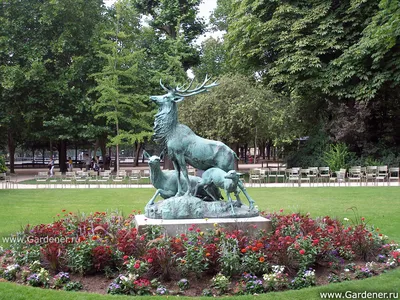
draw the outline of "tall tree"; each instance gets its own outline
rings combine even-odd
[[[0,77],[9,79],[2,81],[3,99],[11,109],[19,110],[18,115],[24,117],[26,125],[22,122],[15,122],[30,129],[30,134],[34,133],[36,137],[42,137],[58,146],[60,154],[60,168],[65,170],[67,140],[72,138],[77,126],[88,123],[87,114],[87,100],[85,95],[88,87],[87,73],[91,65],[91,41],[95,28],[102,17],[102,0],[96,0],[83,1],[77,0],[55,1],[22,1],[10,0],[2,3],[2,28],[0,41],[1,45],[0,62],[1,66]],[[10,122],[14,119],[9,118],[8,128],[18,128]],[[9,154],[13,156],[11,149]]]
[[[298,118],[304,128],[304,133],[315,124],[315,120],[321,118],[337,124],[342,123],[355,123],[350,119],[353,115],[339,114],[337,107],[344,105],[344,110],[367,107],[368,115],[358,110],[357,115],[364,118],[358,120],[365,124],[366,133],[357,136],[357,143],[369,141],[376,143],[378,138],[377,121],[385,128],[389,124],[378,117],[382,111],[389,117],[398,112],[399,100],[397,96],[399,88],[399,12],[398,1],[342,1],[320,0],[302,1],[295,0],[283,1],[268,1],[246,0],[234,3],[234,8],[231,12],[226,40],[232,64],[243,73],[256,73],[265,84],[277,91],[285,93],[297,104]],[[350,138],[352,130],[344,135]],[[333,138],[337,138],[334,131],[331,131]]]
[[[160,40],[171,39],[178,42],[174,44],[174,50],[180,53],[180,61],[185,70],[198,63],[199,59],[197,48],[192,43],[198,36],[204,32],[205,25],[203,20],[197,16],[199,8],[200,0],[189,0],[185,1],[179,0],[133,0],[133,2],[140,13],[144,15],[150,16],[149,21],[149,25],[154,29]],[[164,48],[164,52],[168,52],[168,48]]]
[[[123,0],[115,2],[114,9],[114,14],[110,16],[110,27],[105,30],[100,47],[99,56],[106,62],[101,72],[93,74],[97,84],[93,91],[97,92],[99,96],[94,105],[94,109],[96,112],[96,118],[104,118],[107,124],[114,126],[115,132],[109,139],[109,145],[116,145],[116,169],[119,170],[119,145],[124,144],[128,144],[132,145],[138,142],[142,142],[151,135],[151,126],[149,123],[149,115],[150,107],[145,92],[148,85],[146,82],[146,56],[145,49],[139,47],[135,40],[140,39],[140,16],[136,11],[129,1]]]
[[[228,73],[229,68],[229,64],[226,64],[226,52],[224,48],[223,41],[219,39],[215,39],[211,37],[201,43],[200,61],[199,65],[192,68],[195,76],[199,78],[204,78],[208,73],[214,77],[219,77],[220,75]]]
[[[256,143],[260,140],[266,141],[270,139],[276,142],[292,139],[297,125],[290,118],[295,114],[290,111],[290,104],[287,98],[264,88],[256,82],[242,75],[233,75],[229,74],[222,76],[218,82],[220,84],[211,91],[183,101],[179,109],[181,122],[187,125],[198,134],[206,138],[220,140],[230,145],[234,148],[237,148],[239,144]],[[285,110],[281,107],[286,106]],[[212,110],[212,114],[208,113]]]

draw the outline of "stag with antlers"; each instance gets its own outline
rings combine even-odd
[[[231,170],[235,169],[235,162],[238,158],[235,152],[223,143],[218,141],[205,139],[196,135],[190,128],[178,122],[178,118],[177,103],[183,100],[187,97],[208,91],[212,87],[217,86],[216,82],[207,85],[209,79],[206,75],[204,82],[191,90],[193,79],[187,87],[168,88],[164,86],[160,79],[160,85],[168,93],[160,96],[152,96],[149,98],[159,106],[158,112],[155,117],[154,130],[154,134],[155,140],[161,143],[168,151],[168,155],[171,159],[178,177],[183,176],[186,182],[186,186],[190,186],[188,174],[186,165],[188,164],[198,169],[205,170],[214,167],[219,168],[227,172]],[[178,180],[178,189],[177,196],[184,195],[188,195],[192,192],[188,189],[183,191],[181,180]]]

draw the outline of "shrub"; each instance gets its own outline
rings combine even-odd
[[[70,281],[65,284],[63,289],[66,291],[78,291],[82,289],[83,287],[81,283],[77,281]]]
[[[4,173],[7,172],[8,169],[7,168],[5,163],[5,159],[3,155],[0,155],[0,173]]]
[[[323,159],[330,169],[330,170],[334,171],[338,171],[342,168],[347,168],[350,155],[347,145],[343,143],[340,143],[336,144],[332,144],[329,146],[329,150],[324,152],[324,157]]]

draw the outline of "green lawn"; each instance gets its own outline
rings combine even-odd
[[[283,209],[286,213],[299,212],[305,213],[309,212],[313,217],[329,215],[333,217],[354,219],[354,213],[348,208],[355,207],[360,217],[364,216],[369,223],[381,228],[381,232],[387,235],[396,242],[400,242],[400,187],[322,187],[320,188],[249,188],[249,193],[256,201],[260,209],[271,212]],[[119,210],[128,215],[133,209],[142,210],[155,189],[66,189],[60,190],[54,189],[38,190],[0,190],[0,237],[6,237],[28,223],[35,224],[50,222],[63,209],[74,212],[86,212]],[[320,299],[319,292],[331,291],[342,292],[349,290],[354,291],[376,291],[399,292],[400,270],[396,270],[383,275],[366,280],[349,282],[296,291],[291,291],[280,293],[270,293],[259,297],[263,299]],[[44,290],[23,286],[17,286],[11,283],[0,283],[0,299],[97,299],[99,295]],[[244,299],[253,299],[253,296],[240,296],[231,298]],[[117,297],[109,295],[110,299]],[[7,246],[1,241],[2,246]],[[140,299],[148,299],[147,296]]]

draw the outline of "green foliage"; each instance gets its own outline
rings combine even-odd
[[[339,144],[332,144],[329,146],[329,150],[324,153],[324,160],[329,168],[333,171],[338,171],[342,168],[347,168],[348,166],[348,160],[350,155],[349,152],[348,147],[346,144],[342,143],[337,143]]]
[[[5,160],[4,156],[0,155],[0,173],[3,173],[7,171],[7,166],[6,168]]]
[[[232,2],[230,8],[226,8],[227,1],[218,1],[218,8],[216,14],[221,14],[228,25],[224,40],[229,59],[228,64],[233,66],[238,71],[245,74],[257,74],[265,85],[290,97],[294,107],[294,118],[303,129],[302,137],[306,130],[315,126],[315,116],[322,116],[328,120],[331,127],[326,129],[335,142],[345,142],[359,155],[370,143],[375,144],[381,139],[385,141],[386,147],[399,146],[398,131],[399,97],[400,75],[398,66],[400,62],[398,51],[399,28],[400,16],[398,2],[385,0],[377,1],[333,1],[327,0],[295,1],[268,1],[246,0]],[[338,130],[330,130],[333,126]]]
[[[179,106],[180,121],[189,127],[202,137],[219,140],[229,144],[253,142],[255,138],[269,139],[278,141],[291,139],[293,132],[290,130],[296,125],[290,121],[292,115],[290,102],[287,98],[264,89],[255,82],[247,77],[238,74],[234,75],[225,75],[218,80],[219,86],[215,88],[209,93],[204,93],[192,98],[187,99]],[[208,113],[213,110],[213,114]],[[203,117],[207,114],[207,118]]]
[[[311,136],[306,140],[300,143],[297,141],[286,147],[287,154],[286,158],[287,166],[292,167],[300,167],[304,168],[326,166],[323,157],[325,151],[326,151],[329,140],[325,133],[322,131],[318,131],[316,132],[312,132]]]

